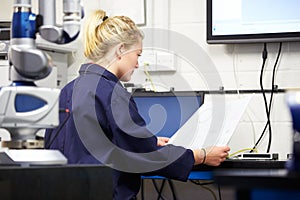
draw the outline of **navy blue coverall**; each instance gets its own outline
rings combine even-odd
[[[45,145],[47,148],[60,150],[67,158],[69,164],[110,164],[114,169],[114,175],[113,182],[114,188],[113,197],[120,200],[135,199],[140,188],[141,180],[141,175],[158,175],[182,181],[186,181],[194,163],[194,156],[191,150],[169,144],[163,147],[157,146],[157,137],[150,132],[146,127],[143,118],[139,114],[135,103],[130,94],[122,85],[116,76],[99,65],[92,63],[88,63],[82,65],[79,71],[79,76],[64,87],[61,92],[59,105],[61,109],[70,109],[70,115],[67,119],[67,113],[60,113],[60,126],[55,129],[47,129],[45,135]],[[51,144],[50,142],[62,125],[64,125]],[[66,123],[62,124],[66,118]]]

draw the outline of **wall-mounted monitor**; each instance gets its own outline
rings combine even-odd
[[[207,43],[211,44],[234,43],[246,43],[269,42],[279,42],[300,41],[300,0],[207,0]]]

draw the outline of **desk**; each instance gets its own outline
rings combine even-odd
[[[216,170],[214,173],[214,180],[219,184],[223,186],[228,186],[236,188],[237,199],[246,200],[250,199],[253,200],[266,199],[279,200],[286,199],[290,200],[295,199],[300,199],[300,174],[293,174],[289,173],[286,169],[255,169],[257,170],[249,169],[242,169],[234,170],[230,169],[224,170]]]
[[[189,176],[188,180],[210,181],[214,181],[214,172],[217,170],[223,170],[230,169],[234,170],[245,169],[284,169],[286,161],[282,160],[245,160],[229,159],[225,161],[219,165],[221,166],[215,167],[204,165],[200,165],[194,166],[192,171]],[[154,185],[155,188],[158,193],[158,197],[160,197],[164,186],[164,183],[169,183],[169,185],[171,189],[173,188],[171,180],[158,176],[144,176],[143,179],[163,180],[160,188]],[[144,195],[144,189],[142,185],[141,192],[142,198]],[[173,198],[173,199],[177,199],[174,197],[176,196],[172,190]]]
[[[194,166],[193,171],[213,170],[220,169],[284,169],[285,167],[286,161],[284,160],[246,160],[232,159],[228,159],[223,162],[222,162],[220,166],[216,167],[209,166],[205,165],[198,165]]]
[[[200,165],[194,166],[189,178],[189,179],[198,180],[212,180],[213,178],[213,171],[220,169],[235,169],[233,170],[240,169],[284,169],[286,161],[282,160],[243,160],[233,159],[229,159],[225,161],[219,165],[221,166],[215,167],[204,165]]]
[[[94,165],[65,165],[61,166],[32,166],[28,167],[12,166],[0,166],[0,200],[17,200],[21,199],[42,200],[53,200],[57,199],[70,200],[80,200],[84,199],[88,200],[101,199],[107,200],[112,198],[112,169],[104,166]]]

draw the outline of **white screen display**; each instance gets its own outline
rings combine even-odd
[[[300,32],[300,0],[207,0],[211,2],[211,8],[207,11],[211,16],[210,22],[209,20],[211,31],[211,36],[243,35],[258,34],[291,33]]]

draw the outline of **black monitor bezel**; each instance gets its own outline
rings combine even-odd
[[[183,97],[185,96],[189,97],[191,96],[200,97],[200,101],[201,101],[199,106],[200,106],[204,103],[204,99],[205,93],[202,91],[164,91],[158,92],[154,91],[138,90],[134,90],[132,93],[132,97],[150,97],[167,96],[179,96]]]

